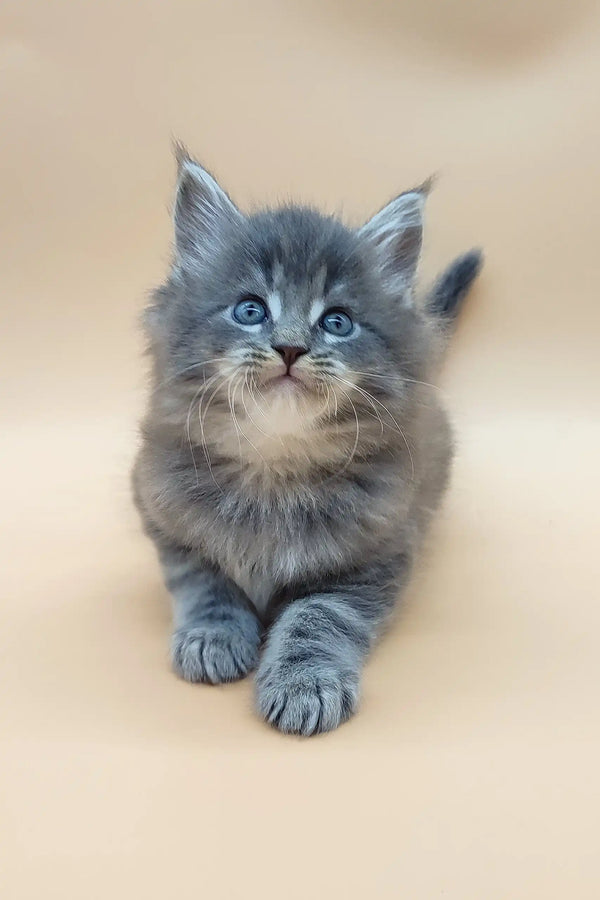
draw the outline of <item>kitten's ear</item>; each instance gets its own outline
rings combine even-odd
[[[419,187],[401,194],[393,200],[381,210],[359,230],[359,235],[372,244],[378,256],[383,275],[392,289],[405,293],[410,290],[414,281],[422,244],[424,206],[432,184],[431,179]]]
[[[241,222],[242,215],[225,192],[211,175],[199,163],[192,159],[182,145],[176,144],[175,151],[178,168],[178,176],[174,207],[175,244],[180,261],[200,262],[205,255],[218,244],[223,233],[229,225]]]

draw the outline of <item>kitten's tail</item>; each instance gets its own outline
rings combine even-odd
[[[481,270],[483,263],[483,252],[479,249],[473,249],[462,255],[452,262],[439,278],[430,293],[427,302],[427,307],[429,311],[449,325],[454,321],[473,282]]]

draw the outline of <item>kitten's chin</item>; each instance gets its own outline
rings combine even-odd
[[[260,389],[260,398],[254,395],[258,416],[256,420],[267,434],[278,439],[282,437],[306,434],[306,431],[318,417],[323,406],[323,402],[309,384],[299,378],[279,375],[264,383]]]

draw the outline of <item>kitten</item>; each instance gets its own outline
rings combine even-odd
[[[423,209],[429,185],[399,195],[357,231],[305,207],[289,206],[248,216],[241,213],[212,177],[180,147],[174,216],[175,256],[166,284],[156,291],[145,320],[153,366],[152,388],[133,476],[135,498],[147,533],[155,543],[174,606],[173,668],[184,680],[214,684],[239,679],[256,667],[257,708],[263,718],[284,732],[309,735],[335,728],[357,709],[362,664],[406,583],[425,528],[445,489],[452,452],[449,425],[430,382],[460,302],[480,269],[481,253],[472,250],[449,267],[423,304],[414,300],[415,274],[421,247]]]

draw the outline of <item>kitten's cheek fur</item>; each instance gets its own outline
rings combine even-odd
[[[265,721],[284,733],[309,736],[333,730],[353,715],[357,709],[359,698],[359,676],[354,670],[346,670],[333,664],[295,665],[289,661],[282,664],[264,664],[260,666],[256,676],[257,706],[259,713]]]

